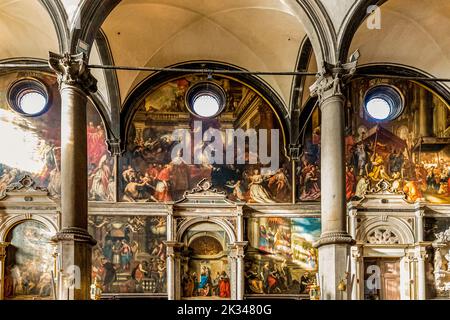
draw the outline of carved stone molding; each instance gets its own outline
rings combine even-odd
[[[97,242],[85,229],[73,227],[68,227],[70,228],[65,228],[59,231],[52,239],[52,240],[56,242],[65,241],[84,242],[94,246]]]
[[[92,75],[87,67],[87,61],[85,53],[81,53],[73,55],[66,53],[62,55],[53,52],[49,52],[49,65],[52,70],[54,70],[57,76],[60,89],[63,85],[76,86],[88,92],[92,92],[93,93],[97,91],[97,80]]]
[[[385,227],[381,227],[374,230],[369,234],[367,238],[367,242],[371,244],[384,244],[388,245],[395,244],[399,244],[400,242],[400,238],[389,228]]]
[[[347,232],[329,232],[327,233],[323,233],[318,241],[317,241],[312,245],[317,248],[318,248],[325,245],[340,244],[354,245],[355,241]]]

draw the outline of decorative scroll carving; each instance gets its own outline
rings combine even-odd
[[[60,87],[63,85],[67,85],[78,86],[84,90],[92,93],[97,91],[97,81],[91,74],[87,66],[85,53],[81,53],[73,55],[66,53],[62,55],[53,52],[49,52],[49,65],[53,71],[54,70],[57,75]]]
[[[390,229],[385,227],[381,227],[374,230],[369,234],[367,238],[367,242],[371,244],[387,244],[385,245],[394,244],[399,244],[400,240],[398,236]]]
[[[186,194],[192,194],[199,193],[207,191],[218,194],[225,194],[225,192],[220,192],[216,190],[218,189],[213,188],[211,183],[208,179],[204,178],[198,183],[196,187],[194,187],[191,191],[187,191]]]

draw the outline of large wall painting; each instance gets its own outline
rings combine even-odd
[[[92,275],[102,286],[104,293],[146,293],[150,294],[165,293],[167,289],[166,280],[166,248],[164,242],[166,238],[166,217],[127,216],[89,216],[89,231],[99,243],[93,248],[92,264],[93,264]]]
[[[7,236],[7,242],[11,242],[7,249],[7,253],[5,265],[4,295],[6,299],[53,299],[54,293],[52,278],[52,272],[56,272],[55,267],[55,261],[53,256],[55,247],[51,240],[52,234],[45,225],[37,221],[30,220],[19,224],[13,228]]]
[[[2,137],[8,137],[0,140],[0,193],[4,192],[9,185],[19,181],[23,176],[28,175],[32,177],[38,187],[47,188],[52,197],[59,198],[61,191],[60,173],[61,159],[61,103],[57,83],[54,77],[39,73],[24,72],[26,73],[14,73],[3,75],[0,79],[0,92],[7,92],[7,88],[12,82],[25,76],[38,78],[49,88],[51,105],[46,112],[39,116],[27,117],[15,112],[8,104],[6,94],[0,94],[0,133]],[[105,127],[99,114],[91,103],[88,103],[87,110],[88,170],[88,196],[90,201],[115,201],[114,161],[107,149]]]
[[[6,74],[0,78],[0,125],[0,175],[0,193],[6,190],[7,186],[20,180],[23,176],[28,175],[32,177],[38,186],[48,188],[50,193],[56,197],[60,192],[60,131],[60,100],[55,77],[27,72]],[[52,105],[44,114],[34,117],[26,117],[16,112],[9,106],[6,95],[8,87],[11,83],[24,76],[39,78],[49,89],[52,100]]]
[[[272,217],[268,218],[250,218],[247,225],[249,246],[246,252],[245,272],[246,286],[246,294],[308,294],[310,286],[315,282],[318,265],[318,252],[312,245],[320,236],[320,230],[321,226],[319,218],[287,218]]]
[[[348,201],[361,199],[370,190],[376,189],[379,182],[383,180],[389,184],[391,193],[404,193],[408,201],[412,202],[422,199],[431,203],[450,203],[450,142],[448,128],[449,120],[448,106],[435,95],[414,83],[396,80],[368,79],[352,81],[349,89],[350,99],[346,105],[346,149],[346,196]],[[298,199],[302,201],[318,201],[320,197],[320,113],[317,109],[310,122],[308,131],[305,135],[305,150],[297,171],[297,178],[299,182]],[[404,110],[396,119],[385,122],[376,121],[368,115],[363,102],[365,93],[369,88],[380,84],[396,86],[403,95],[405,103]]]
[[[126,151],[121,159],[119,188],[121,201],[134,202],[164,202],[180,200],[186,190],[194,188],[199,181],[205,178],[211,181],[214,187],[226,192],[231,199],[257,203],[291,202],[291,167],[285,155],[282,131],[275,113],[259,95],[248,87],[231,79],[215,77],[216,81],[226,90],[228,99],[224,110],[217,118],[200,119],[189,112],[185,104],[184,96],[188,87],[200,79],[196,76],[186,76],[163,84],[148,94],[139,106],[130,125]],[[245,152],[246,164],[239,164],[236,160],[231,164],[209,163],[205,158],[187,163],[182,153],[172,156],[173,147],[180,142],[171,135],[177,129],[185,129],[189,131],[189,139],[194,156],[195,133],[205,133],[210,128],[218,129],[225,134],[225,129],[279,129],[280,160],[278,168],[271,169],[261,163],[249,164],[249,149],[247,144]],[[268,138],[268,151],[272,139]],[[201,125],[196,125],[201,120]],[[226,149],[224,144],[224,155]]]
[[[225,231],[216,224],[208,223],[203,223],[194,226],[187,231],[184,237],[184,242],[187,246],[182,259],[181,285],[182,297],[186,299],[229,299],[231,296],[231,289],[230,268],[228,256],[228,247],[229,241]]]

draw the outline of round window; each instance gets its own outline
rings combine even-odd
[[[226,99],[226,95],[224,90],[218,85],[213,82],[207,81],[203,81],[195,84],[188,89],[186,93],[186,104],[188,107],[189,111],[198,117],[203,118],[212,118],[218,116],[223,110],[225,106]]]
[[[49,102],[49,97],[47,89],[45,85],[39,81],[34,79],[20,79],[11,85],[8,91],[8,102],[13,109],[23,115],[28,116],[37,116],[43,114],[48,110]]]
[[[400,93],[397,88],[387,85],[379,85],[371,88],[367,91],[365,97],[364,102],[364,106],[367,114],[375,121],[381,122],[393,120],[397,118],[403,112],[404,106],[403,99]]]

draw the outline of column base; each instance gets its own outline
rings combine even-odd
[[[71,227],[63,229],[54,236],[52,240],[57,242],[58,252],[58,279],[57,300],[90,300],[91,271],[92,247],[96,242],[88,232],[84,229]]]
[[[346,232],[324,232],[318,241],[314,243],[314,247],[318,248],[319,254],[319,270],[321,297],[324,300],[345,300],[349,299],[351,290],[350,285],[350,278],[349,274],[350,270],[349,260],[351,247],[356,241]]]
[[[313,244],[314,248],[318,248],[325,245],[336,244],[342,244],[351,245],[355,244],[355,240],[346,232],[324,232],[326,233],[322,233],[320,239]]]
[[[351,290],[350,285],[350,277],[347,268],[350,269],[349,260],[350,248],[350,244],[328,244],[319,246],[319,274],[320,280],[321,300],[346,300],[350,299],[350,294]]]

